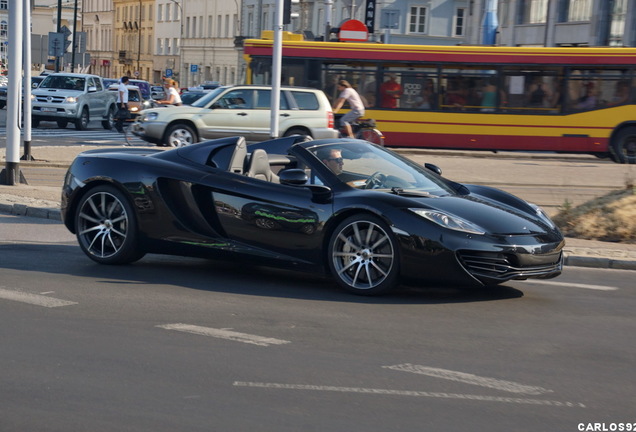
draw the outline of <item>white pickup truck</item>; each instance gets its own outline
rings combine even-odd
[[[63,73],[54,73],[46,77],[37,89],[32,91],[32,127],[37,127],[41,121],[52,121],[57,122],[59,128],[66,128],[69,122],[74,123],[76,130],[85,130],[91,120],[101,120],[104,129],[111,129],[114,124],[114,117],[116,110],[116,94],[105,87],[100,76],[87,74]]]

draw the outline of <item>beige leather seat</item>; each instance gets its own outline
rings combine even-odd
[[[279,183],[279,177],[273,173],[270,166],[268,156],[265,150],[261,149],[255,149],[251,155],[247,172],[247,176],[266,181],[275,183]]]

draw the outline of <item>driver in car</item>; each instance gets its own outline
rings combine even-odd
[[[341,150],[336,148],[332,148],[328,149],[319,149],[317,155],[320,159],[334,174],[338,175],[342,173],[344,165],[344,161],[341,154]]]

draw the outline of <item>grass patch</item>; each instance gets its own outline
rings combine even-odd
[[[562,206],[559,212],[553,219],[565,236],[570,237],[611,242],[636,243],[636,190],[633,186],[626,189],[613,192],[573,208],[568,201]]]

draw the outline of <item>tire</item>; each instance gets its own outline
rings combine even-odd
[[[84,253],[95,262],[102,264],[128,264],[138,260],[146,254],[139,250],[137,244],[137,230],[136,217],[132,207],[125,195],[113,186],[107,185],[101,185],[87,192],[82,198],[76,210],[75,219],[76,236],[79,244]]]
[[[111,130],[114,126],[115,122],[114,117],[114,107],[110,107],[108,111],[106,118],[102,121],[102,125],[105,130]]]
[[[382,146],[384,146],[384,138],[382,134],[376,129],[362,129],[357,133],[356,138],[362,139],[375,144]]]
[[[398,284],[400,268],[398,243],[394,235],[386,224],[376,217],[368,214],[361,214],[347,218],[338,225],[331,235],[328,248],[328,264],[332,275],[340,286],[351,293],[368,296],[383,294],[395,288]]]
[[[0,109],[2,109],[6,106],[6,102],[2,101],[0,101]]]
[[[611,142],[610,149],[613,160],[618,163],[632,164],[636,164],[636,127],[631,126],[620,130]]]
[[[313,139],[313,138],[308,131],[303,129],[297,128],[292,128],[288,130],[287,130],[283,136],[285,137],[297,135],[300,136],[305,136],[310,138]]]
[[[75,128],[78,130],[82,131],[87,129],[90,121],[90,117],[89,112],[87,108],[84,108],[81,113],[80,117],[79,118],[75,120]]]
[[[65,129],[66,128],[68,124],[68,120],[57,120],[57,122],[58,128],[63,129]]]
[[[197,136],[195,132],[190,126],[183,124],[177,124],[170,127],[166,133],[164,142],[170,147],[181,147],[193,144],[198,141]]]
[[[37,128],[39,126],[40,122],[40,121],[41,120],[32,118],[32,122],[31,124],[33,128]]]

